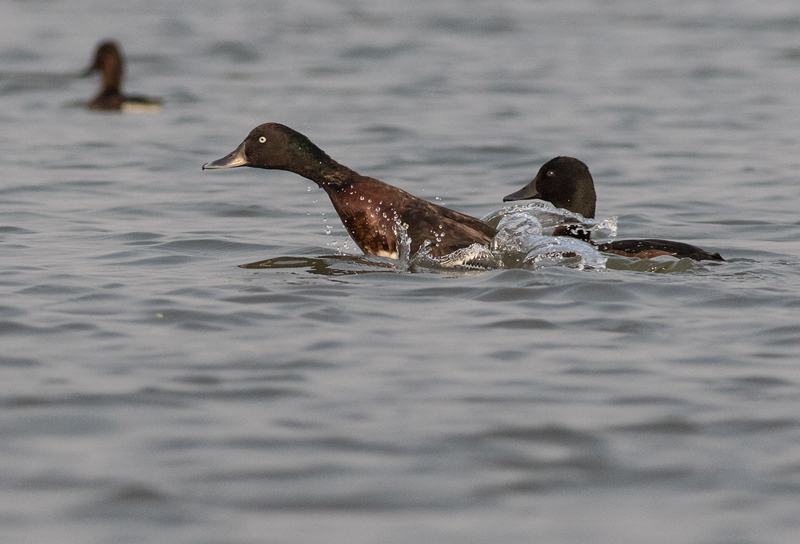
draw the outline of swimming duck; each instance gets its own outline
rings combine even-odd
[[[556,157],[543,165],[533,180],[523,188],[502,198],[504,202],[528,199],[540,199],[588,218],[595,218],[596,196],[593,179],[586,164],[577,159],[569,157]],[[602,252],[641,258],[651,258],[663,255],[670,255],[680,258],[687,257],[694,260],[724,260],[719,253],[711,253],[692,245],[680,242],[656,239],[644,239],[640,240],[623,240],[597,244],[598,250]],[[589,241],[589,233],[578,226],[570,225],[561,227],[553,234],[563,234]]]
[[[102,83],[100,91],[88,104],[89,109],[110,111],[156,109],[161,106],[161,100],[142,96],[128,96],[122,94],[121,89],[124,72],[124,62],[118,44],[113,41],[104,41],[97,46],[93,62],[83,75],[87,76],[96,71],[100,71],[102,76]]]
[[[314,182],[326,192],[349,234],[365,254],[396,258],[400,253],[399,243],[403,230],[410,240],[410,251],[413,255],[427,242],[430,256],[439,257],[474,244],[489,245],[497,231],[478,219],[420,199],[403,190],[373,178],[363,176],[334,160],[302,134],[282,124],[268,123],[256,127],[236,149],[223,158],[203,165],[203,169],[230,168],[248,166],[258,168],[291,171]]]

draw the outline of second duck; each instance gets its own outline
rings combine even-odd
[[[586,164],[575,158],[562,156],[550,160],[542,166],[533,181],[521,189],[504,197],[503,201],[512,201],[528,199],[538,199],[550,202],[557,207],[591,218],[595,217],[596,197],[593,179]],[[602,252],[640,258],[651,258],[663,255],[669,255],[679,258],[686,257],[695,260],[707,260],[724,261],[719,253],[711,253],[693,245],[675,241],[656,239],[642,239],[640,240],[621,240],[596,244],[597,249]],[[564,234],[590,241],[588,232],[575,225],[559,227],[555,234]]]

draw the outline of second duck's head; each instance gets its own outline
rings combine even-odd
[[[558,207],[580,214],[587,218],[595,218],[596,196],[592,177],[586,164],[575,158],[562,156],[554,158],[543,165],[535,177],[528,185],[517,191],[504,197],[503,202],[530,199],[539,199],[547,201]]]

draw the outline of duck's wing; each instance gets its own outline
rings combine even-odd
[[[432,214],[428,211],[417,209],[406,211],[403,215],[403,222],[408,225],[406,233],[411,240],[411,254],[416,253],[427,239],[430,243],[428,250],[431,256],[436,257],[444,256],[474,244],[489,246],[496,232],[493,228],[471,217],[455,212],[451,214]]]
[[[430,241],[430,254],[435,257],[443,256],[476,243],[482,245],[488,246],[497,233],[496,229],[478,219],[427,201],[408,195],[405,200],[404,205],[400,209],[400,218],[407,226],[407,234],[411,240],[411,253],[415,253],[426,240]]]

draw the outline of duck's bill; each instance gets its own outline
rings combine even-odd
[[[246,157],[244,147],[244,141],[239,147],[229,154],[222,158],[203,165],[202,170],[211,169],[232,168],[236,167],[249,166],[249,163]]]
[[[504,197],[503,202],[512,201],[532,199],[537,199],[542,197],[535,188],[533,182],[519,190]]]

